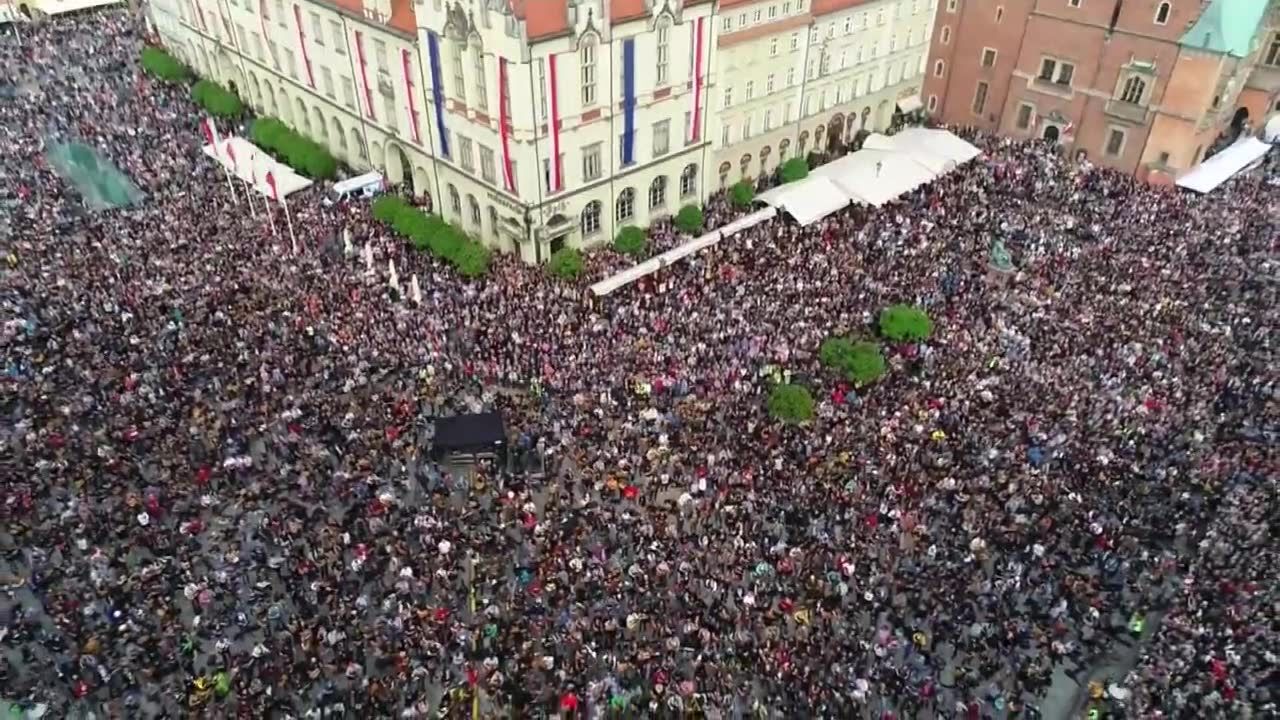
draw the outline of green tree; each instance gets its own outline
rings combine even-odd
[[[261,118],[254,121],[250,128],[250,136],[255,143],[298,172],[314,179],[331,179],[336,176],[337,162],[324,147],[291,129],[277,118]]]
[[[402,197],[394,195],[382,195],[373,201],[371,208],[371,212],[374,218],[384,223],[393,223],[401,211],[410,206]]]
[[[143,70],[149,74],[162,80],[175,84],[187,81],[191,76],[190,70],[181,62],[167,52],[160,48],[149,46],[142,50],[140,60]]]
[[[808,389],[802,386],[790,384],[779,384],[773,388],[767,401],[767,408],[771,417],[782,422],[790,424],[798,424],[811,420],[814,415],[814,400]]]
[[[755,196],[754,186],[748,180],[741,180],[733,185],[730,190],[730,200],[733,205],[740,207],[749,207]]]
[[[212,81],[202,79],[192,87],[191,94],[194,101],[215,117],[232,118],[240,116],[244,110],[244,105],[238,96]]]
[[[576,279],[582,272],[584,268],[582,253],[575,248],[565,246],[551,255],[547,265],[548,272],[561,279],[570,280]]]
[[[642,229],[633,225],[626,225],[618,233],[614,242],[614,249],[621,253],[637,258],[643,256],[648,245],[646,232]]]
[[[702,229],[704,221],[703,211],[696,205],[691,204],[682,207],[675,217],[675,225],[680,231],[690,235],[697,235]]]
[[[804,158],[794,157],[783,163],[780,169],[780,176],[783,183],[791,183],[802,179],[808,176],[809,172],[808,164]]]
[[[460,247],[456,253],[453,262],[455,268],[463,277],[474,278],[487,274],[491,259],[491,250],[475,241],[467,240]]]
[[[879,330],[883,336],[896,342],[916,342],[927,340],[932,334],[933,324],[927,313],[917,307],[903,304],[899,304],[883,309],[879,316]]]
[[[833,337],[825,340],[820,348],[819,356],[823,365],[839,373],[849,381],[860,387],[876,381],[883,375],[886,369],[886,363],[880,346],[873,342],[854,342],[844,337]]]

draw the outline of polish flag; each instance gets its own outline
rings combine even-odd
[[[266,182],[270,190],[272,199],[278,202],[280,201],[276,183],[273,173],[268,171],[265,177]]]
[[[224,142],[224,146],[226,153],[232,164],[232,165],[238,176],[238,165],[231,140],[229,139]]]
[[[207,117],[202,122],[202,129],[207,143],[214,148],[216,154],[217,146],[217,130],[215,125],[211,118]]]

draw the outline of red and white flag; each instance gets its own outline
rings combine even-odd
[[[206,117],[202,122],[202,128],[205,138],[209,145],[213,147],[215,154],[217,150],[217,131],[216,126],[210,117]]]
[[[229,139],[225,141],[224,146],[227,155],[231,162],[234,169],[238,172],[238,165],[231,140]]]
[[[268,171],[265,176],[265,179],[271,194],[272,199],[279,202],[280,200],[275,179],[272,172]]]

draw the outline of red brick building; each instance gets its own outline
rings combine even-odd
[[[1174,176],[1196,164],[1219,137],[1239,131],[1246,119],[1256,125],[1265,119],[1258,116],[1276,106],[1280,85],[1270,80],[1280,63],[1268,50],[1276,39],[1280,2],[1264,0],[939,0],[923,94],[927,110],[949,124],[977,126],[1015,137],[1041,137],[1057,141],[1093,161],[1143,177]]]

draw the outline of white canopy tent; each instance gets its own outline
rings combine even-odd
[[[1264,127],[1263,136],[1263,140],[1269,143],[1276,143],[1280,142],[1280,112],[1269,120]]]
[[[974,146],[948,131],[923,128],[908,128],[892,136],[873,134],[864,141],[863,148],[901,153],[906,155],[928,168],[937,176],[951,172],[957,167],[979,156],[981,152]]]
[[[798,182],[786,184],[772,189],[760,195],[757,199],[778,210],[784,210],[802,225],[808,225],[848,205],[852,201],[847,191],[829,178],[817,176],[811,173],[810,177]]]
[[[313,181],[296,173],[292,168],[273,159],[269,154],[250,142],[238,136],[226,138],[219,138],[217,152],[211,145],[205,144],[202,149],[205,154],[227,169],[240,180],[253,186],[257,192],[270,197],[271,191],[266,182],[266,174],[272,172],[280,198],[284,198],[312,185]]]
[[[778,210],[768,207],[743,217],[719,229],[703,235],[698,238],[613,275],[591,286],[591,292],[597,296],[608,295],[616,290],[715,244],[724,238],[776,216]]]
[[[1181,176],[1175,183],[1180,187],[1201,193],[1209,193],[1232,177],[1264,157],[1272,146],[1251,136],[1239,140]]]
[[[851,200],[879,207],[923,184],[932,181],[937,175],[906,154],[884,150],[864,149],[836,160],[812,171],[810,177],[827,178],[843,190]]]
[[[65,13],[89,9],[104,6],[121,4],[122,0],[27,0],[26,5],[34,11],[50,16],[54,16]]]

